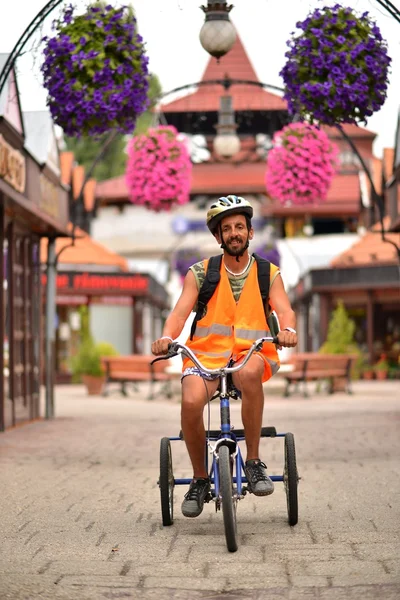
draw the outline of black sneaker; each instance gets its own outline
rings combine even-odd
[[[266,465],[258,459],[253,459],[246,462],[245,467],[245,472],[248,483],[248,489],[257,496],[264,496],[272,494],[274,490],[274,485],[271,479],[267,476],[266,469]]]
[[[188,492],[186,493],[181,507],[183,515],[187,517],[196,517],[200,515],[203,509],[205,499],[210,491],[210,479],[198,478],[191,482]]]

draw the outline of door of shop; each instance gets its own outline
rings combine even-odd
[[[39,416],[40,346],[40,296],[41,292],[40,275],[39,238],[16,223],[6,222],[2,244],[3,262],[3,339],[4,359],[2,389],[2,401],[3,427],[7,428],[20,422],[33,419]]]

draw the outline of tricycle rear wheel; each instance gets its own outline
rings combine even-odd
[[[161,500],[162,522],[164,526],[169,526],[173,524],[173,503],[174,481],[171,446],[169,438],[165,437],[161,439],[160,448],[160,472],[159,483]]]
[[[286,433],[284,440],[285,458],[285,465],[283,477],[287,501],[288,521],[291,526],[297,525],[298,520],[298,493],[297,489],[298,485],[298,474],[297,470],[294,437],[292,433]]]

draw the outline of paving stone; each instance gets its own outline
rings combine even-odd
[[[286,578],[286,569],[284,563],[273,562],[263,563],[248,562],[240,558],[240,563],[236,563],[239,573],[238,577],[249,578],[253,577],[262,581],[268,578]],[[232,554],[232,561],[224,563],[218,562],[218,565],[211,562],[208,563],[208,574],[211,578],[214,576],[223,576],[232,577],[234,570],[232,567],[233,556],[236,557],[237,553]]]
[[[143,587],[155,590],[158,588],[165,588],[180,589],[188,591],[195,590],[210,590],[210,581],[206,578],[202,578],[186,577],[182,574],[181,576],[175,577],[154,576],[145,578],[143,583]],[[227,583],[226,578],[213,579],[213,583],[212,587],[215,592],[221,591],[227,589]]]
[[[232,575],[228,578],[224,590],[226,591],[249,590],[261,590],[266,591],[269,589],[283,588],[284,590],[288,585],[288,581],[286,575],[279,576],[275,576],[272,574],[266,573],[260,578],[252,575],[248,572],[244,572],[242,575],[232,576]]]
[[[176,401],[144,401],[139,393],[129,398],[88,398],[80,386],[57,387],[57,419],[38,422],[0,434],[0,490],[0,512],[2,516],[2,543],[0,549],[0,600],[94,600],[171,598],[177,600],[216,598],[220,600],[280,600],[391,600],[400,597],[399,571],[400,527],[400,437],[399,421],[400,405],[393,382],[365,384],[360,383],[351,397],[344,394],[285,399],[267,395],[264,423],[295,434],[299,475],[299,525],[289,527],[284,486],[278,482],[273,496],[260,499],[248,494],[238,506],[238,551],[230,554],[226,548],[222,514],[210,503],[198,519],[185,519],[179,509],[187,486],[175,486],[175,521],[173,527],[162,527],[158,485],[160,437],[179,432],[180,406]],[[283,473],[283,439],[262,440],[261,455],[267,461],[269,473]],[[184,442],[172,443],[175,478],[192,476]],[[214,403],[211,412],[212,427],[218,427],[219,407]],[[240,422],[240,404],[232,404],[232,423]],[[371,474],[380,475],[371,495]]]

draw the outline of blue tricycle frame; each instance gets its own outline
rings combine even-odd
[[[254,342],[243,362],[237,366],[212,370],[205,368],[187,346],[174,342],[170,346],[167,358],[181,353],[187,355],[202,370],[207,373],[216,373],[220,375],[220,387],[212,399],[220,398],[220,415],[221,425],[219,430],[208,430],[207,435],[207,445],[212,453],[211,465],[206,447],[206,467],[210,477],[211,489],[206,502],[215,501],[216,511],[222,509],[227,547],[230,552],[234,552],[238,549],[236,515],[237,501],[245,497],[246,493],[251,493],[245,473],[245,466],[239,443],[245,440],[244,429],[235,430],[230,423],[230,399],[240,399],[240,394],[232,384],[231,374],[243,368],[253,353],[259,350],[265,342],[277,342],[277,338],[265,337]],[[284,438],[284,468],[283,475],[269,475],[272,482],[284,482],[287,501],[288,521],[291,526],[297,525],[298,519],[298,496],[297,489],[299,478],[297,470],[294,437],[292,433],[277,433],[275,427],[261,427],[261,437]],[[174,478],[173,472],[171,442],[183,440],[182,430],[178,436],[162,437],[160,447],[160,475],[158,483],[160,489],[162,520],[164,526],[173,525],[173,495],[175,485],[189,485],[192,480],[188,478]]]

